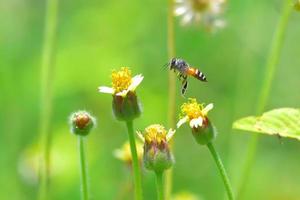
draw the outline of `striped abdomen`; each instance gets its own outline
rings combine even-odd
[[[196,68],[189,67],[188,72],[187,70],[187,74],[192,76],[198,79],[199,80],[206,82],[207,81],[206,77],[201,71]]]

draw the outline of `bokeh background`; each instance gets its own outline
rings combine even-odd
[[[131,175],[127,167],[120,161],[113,157],[113,150],[120,147],[127,138],[126,127],[114,119],[111,108],[111,96],[96,92],[99,85],[110,85],[110,74],[112,69],[127,66],[131,67],[134,74],[141,73],[146,77],[137,91],[144,110],[142,117],[135,121],[135,129],[142,129],[153,123],[167,124],[167,96],[168,92],[167,73],[162,66],[168,61],[166,44],[167,38],[166,27],[167,1],[154,0],[110,1],[88,0],[64,0],[59,2],[59,9],[55,68],[52,82],[54,91],[51,122],[52,148],[52,172],[50,190],[50,199],[80,199],[79,180],[79,170],[76,138],[69,133],[68,117],[71,112],[85,108],[98,118],[98,126],[87,139],[90,182],[90,189],[93,199],[131,199],[134,192],[130,191]],[[205,84],[191,79],[187,97],[196,97],[199,101],[208,103],[213,102],[215,107],[210,116],[220,132],[216,140],[216,147],[223,158],[234,188],[237,188],[248,142],[251,134],[231,129],[232,122],[241,117],[253,114],[261,85],[270,44],[280,13],[283,0],[247,0],[241,1],[229,0],[224,17],[228,26],[214,34],[209,33],[198,27],[181,27],[177,18],[175,23],[176,43],[176,55],[199,67],[207,75],[209,82]],[[41,56],[43,37],[45,10],[45,0],[0,0],[0,7],[0,185],[0,199],[30,200],[36,198],[38,189],[37,170],[40,82]],[[245,199],[296,200],[300,199],[300,162],[299,158],[300,146],[299,141],[267,136],[262,136]],[[198,146],[193,139],[188,128],[184,127],[177,132],[175,139],[174,193],[187,190],[204,199],[219,200],[225,197],[224,188],[208,149]],[[292,12],[283,49],[266,110],[282,107],[299,107],[300,97],[299,87],[300,61],[299,57],[300,13]],[[154,174],[143,170],[143,181],[145,199],[156,199]],[[177,94],[177,109],[184,99]],[[178,94],[181,86],[177,84]]]

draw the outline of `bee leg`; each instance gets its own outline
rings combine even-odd
[[[183,97],[186,92],[188,85],[187,79],[184,79],[182,82],[182,86],[181,95],[182,93]]]
[[[180,73],[177,73],[178,78],[180,81],[184,79],[182,79],[183,77],[184,76]]]

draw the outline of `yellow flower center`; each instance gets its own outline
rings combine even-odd
[[[188,102],[183,104],[181,107],[181,111],[183,116],[189,116],[187,117],[191,120],[192,119],[199,118],[197,117],[202,116],[204,117],[202,112],[203,108],[203,105],[197,103],[196,99],[194,99],[190,98]]]
[[[156,142],[159,144],[163,141],[166,141],[166,138],[167,132],[163,126],[158,124],[148,126],[145,130],[145,134],[144,137],[147,143]]]
[[[128,88],[132,82],[131,71],[126,67],[122,67],[120,71],[113,70],[111,77],[112,77],[112,86],[115,91],[115,93],[117,93],[122,91],[128,89]]]
[[[209,1],[211,0],[191,0],[192,6],[194,9],[195,10],[200,12],[206,10],[208,8],[209,4]]]

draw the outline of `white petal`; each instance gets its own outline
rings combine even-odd
[[[213,104],[211,103],[207,105],[202,111],[203,115],[207,115],[208,112],[213,109]]]
[[[132,78],[132,82],[130,86],[128,88],[129,91],[135,91],[135,90],[142,81],[144,77],[140,74],[138,75],[137,75]]]
[[[144,143],[145,141],[143,134],[139,131],[136,131],[136,135],[137,134],[139,139]]]
[[[123,90],[120,92],[116,93],[116,96],[120,96],[125,97],[129,91],[128,88],[127,90]]]
[[[100,86],[98,89],[99,92],[104,93],[114,94],[115,90],[113,88],[104,86]]]
[[[182,25],[186,25],[190,23],[192,21],[193,17],[193,13],[191,12],[189,12],[185,14],[182,18],[181,23]]]
[[[170,142],[170,140],[174,135],[176,131],[172,129],[171,128],[168,132],[166,138],[168,143],[169,140]]]
[[[185,117],[179,120],[177,124],[177,128],[178,128],[183,124],[187,122],[189,118],[186,116]]]
[[[203,117],[199,117],[195,119],[192,119],[190,122],[190,127],[193,128],[197,128],[201,126],[202,126],[203,121],[202,118]]]
[[[175,15],[179,16],[180,15],[184,15],[182,14],[186,13],[187,9],[185,6],[180,6],[176,8],[175,11]]]

